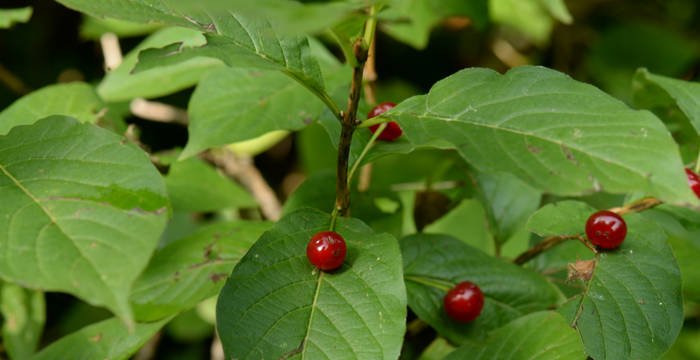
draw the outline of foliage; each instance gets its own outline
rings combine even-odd
[[[40,81],[33,91],[0,65],[0,82],[18,95],[0,98],[0,311],[3,320],[0,359],[130,359],[134,354],[169,359],[199,359],[198,347],[167,351],[171,343],[197,344],[214,358],[219,347],[228,359],[678,359],[696,357],[700,295],[700,200],[687,185],[684,168],[700,169],[700,87],[695,76],[700,50],[682,35],[700,15],[692,0],[676,0],[664,18],[679,26],[658,28],[640,20],[598,25],[593,4],[566,5],[562,0],[430,0],[314,1],[56,0],[64,13],[84,13],[80,33],[85,39],[109,41],[105,33],[115,34],[130,48],[117,67],[78,81]],[[596,249],[584,239],[587,216],[605,207],[621,214],[628,225],[627,238],[616,250]],[[347,256],[341,268],[325,272],[311,266],[304,250],[314,233],[336,230],[347,241]],[[458,323],[443,310],[444,293],[462,281],[477,283],[484,295],[484,307],[477,320]],[[1,32],[22,33],[46,5],[0,10]],[[577,40],[565,39],[585,23],[600,34],[577,60],[562,65],[562,43],[574,49]],[[404,134],[395,141],[381,141],[366,128],[390,121],[399,123]],[[416,54],[437,53],[441,41],[461,60],[456,68],[443,64],[435,54],[427,67]],[[368,109],[388,99],[399,105],[369,120]],[[391,59],[397,79],[382,78],[382,59]],[[401,75],[403,67],[430,80],[421,84]],[[473,45],[468,51],[452,46],[460,41]],[[72,311],[58,309],[64,301]]]

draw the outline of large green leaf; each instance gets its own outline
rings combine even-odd
[[[458,344],[481,340],[491,331],[506,324],[514,318],[535,311],[544,310],[561,302],[563,298],[555,286],[549,283],[544,276],[490,256],[450,236],[444,235],[416,234],[402,239],[400,243],[404,262],[404,268],[409,305],[416,314],[438,331],[441,335]],[[450,318],[443,309],[443,298],[448,289],[463,281],[470,281],[478,285],[484,293],[484,307],[479,317],[471,323],[459,323]]]
[[[586,285],[585,292],[571,300],[560,309],[562,313],[580,334],[587,353],[595,359],[656,359],[672,345],[683,323],[683,313],[680,272],[678,265],[666,241],[667,237],[661,227],[637,214],[624,215],[628,228],[628,234],[622,245],[614,250],[599,253],[592,278]],[[586,218],[571,216],[568,221],[576,223],[585,223]]]
[[[201,212],[221,210],[226,208],[239,207],[257,207],[257,203],[249,193],[241,186],[217,172],[215,168],[199,159],[193,158],[182,161],[176,161],[170,164],[169,172],[165,177],[165,183],[174,211],[182,211]]]
[[[204,77],[192,96],[189,106],[190,121],[188,142],[182,156],[190,156],[210,147],[223,145],[256,137],[273,130],[298,130],[315,121],[324,104],[310,92],[290,78],[279,72],[265,71],[263,72],[251,69],[222,68],[214,71]]]
[[[320,272],[309,263],[305,251],[309,240],[315,233],[329,229],[330,217],[326,214],[312,209],[304,209],[285,216],[269,231],[265,233],[238,264],[221,292],[217,306],[217,325],[227,358],[248,359],[396,359],[399,355],[405,330],[406,300],[401,268],[401,259],[396,240],[387,234],[376,234],[359,220],[339,218],[335,230],[345,238],[348,248],[347,258],[341,268],[331,272]]]
[[[650,73],[647,69],[639,69],[635,75],[634,80],[634,96],[636,105],[645,108],[668,107],[678,107],[688,118],[698,134],[700,135],[700,83],[684,81]]]
[[[193,234],[170,243],[155,252],[146,269],[134,284],[131,299],[137,321],[151,321],[160,319],[193,306],[199,302],[218,293],[224,284],[224,280],[232,270],[234,266],[261,234],[272,226],[268,222],[247,222],[240,221],[218,223],[205,227]]]
[[[4,28],[8,28],[12,26],[16,23],[23,23],[28,21],[31,17],[33,11],[32,7],[21,7],[23,8],[5,9],[0,9],[0,29]]]
[[[46,320],[45,301],[43,292],[26,289],[14,284],[8,283],[1,284],[0,309],[3,318],[2,331],[3,344],[11,359],[19,360],[29,358],[36,350],[39,344],[44,324]]]
[[[563,317],[558,313],[551,311],[543,311],[521,317],[509,323],[505,326],[493,332],[486,342],[478,345],[468,344],[451,353],[445,360],[489,360],[493,359],[506,360],[524,360],[535,359],[539,360],[582,359],[586,358],[580,339],[574,330],[570,328]]]
[[[413,0],[401,1],[393,0],[393,6],[383,15],[391,18],[396,17],[404,21],[389,22],[383,26],[383,30],[393,37],[421,50],[427,46],[431,30],[443,19],[450,16],[468,16],[479,27],[483,27],[488,20],[488,0]]]
[[[282,33],[302,34],[318,33],[336,24],[349,16],[357,17],[363,20],[366,16],[362,9],[377,1],[358,0],[302,2],[285,0],[258,0],[254,1],[240,0],[236,1],[224,0],[200,0],[197,5],[184,7],[185,10],[203,6],[211,12],[216,11],[228,11],[239,12],[250,16],[267,17]],[[180,0],[184,5],[190,0]]]
[[[16,127],[7,136],[0,136],[0,198],[4,199],[0,212],[0,276],[35,288],[72,293],[91,304],[105,306],[127,322],[132,318],[128,298],[132,283],[145,267],[165,225],[169,206],[162,178],[143,151],[109,131],[62,116],[53,116],[31,125]]]
[[[31,360],[53,360],[57,359],[88,360],[104,359],[109,360],[126,360],[140,348],[162,327],[171,319],[169,318],[156,322],[136,324],[133,330],[129,330],[118,318],[112,318],[83,328],[56,341],[31,358]]]
[[[232,11],[208,11],[207,8],[184,1],[140,0],[118,0],[106,2],[95,2],[91,0],[59,0],[62,4],[94,16],[119,18],[136,22],[159,22],[188,27],[204,32],[207,42],[206,46],[189,47],[176,43],[160,49],[153,49],[141,52],[135,72],[147,70],[154,67],[172,65],[200,56],[218,58],[229,66],[249,67],[281,71],[319,95],[325,94],[324,85],[318,63],[310,53],[307,39],[302,36],[288,36],[275,27],[264,17]]]
[[[190,116],[189,139],[182,156],[187,157],[213,146],[218,146],[254,138],[274,130],[298,130],[317,120],[325,104],[293,79],[277,71],[264,71],[248,69],[223,68],[212,72],[203,78],[193,94],[188,107]],[[342,66],[319,42],[311,41],[311,52],[320,59],[323,73],[329,85],[334,87],[350,79],[349,68]]]
[[[531,185],[544,191],[561,195],[577,195],[602,189],[612,193],[623,193],[636,190],[643,191],[669,202],[679,204],[697,204],[698,200],[687,186],[677,146],[660,120],[647,111],[635,111],[590,85],[580,83],[561,73],[541,67],[518,67],[503,75],[487,69],[466,69],[438,82],[427,95],[410,98],[381,116],[397,120],[404,129],[404,138],[415,146],[430,144],[437,139],[447,140],[464,158],[478,169],[485,172],[503,171],[512,173]]]
[[[95,92],[93,87],[85,83],[74,82],[66,84],[51,85],[33,92],[19,99],[0,112],[0,135],[6,135],[14,126],[32,124],[42,118],[52,115],[63,115],[73,117],[83,122],[96,123],[103,114],[99,112],[106,107]]]
[[[206,43],[203,35],[198,31],[186,28],[171,27],[160,30],[151,35],[129,52],[125,56],[121,64],[115,69],[107,73],[96,89],[98,94],[107,101],[121,101],[130,100],[137,97],[151,98],[163,96],[191,86],[197,83],[204,74],[211,69],[222,65],[220,61],[215,59],[202,57],[198,58],[193,58],[183,62],[169,66],[163,66],[133,74],[131,72],[138,60],[138,53],[146,48],[161,47],[176,42],[180,42],[185,46],[201,46]]]

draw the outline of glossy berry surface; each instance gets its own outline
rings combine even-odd
[[[699,199],[700,197],[700,177],[691,170],[687,168],[685,170],[687,178],[688,183],[690,187]]]
[[[390,121],[382,132],[378,137],[379,139],[383,140],[392,141],[396,139],[402,135],[402,131],[400,126],[394,121]],[[372,108],[368,114],[367,118],[369,119],[377,116],[395,107],[397,104],[390,102],[384,102]],[[370,126],[370,132],[375,133],[380,125],[378,124],[376,125]]]
[[[310,240],[307,247],[307,257],[312,265],[322,270],[332,270],[341,266],[346,256],[346,244],[343,238],[338,233],[331,231],[323,231],[314,235]]]
[[[445,310],[450,317],[461,322],[468,322],[477,318],[481,312],[484,304],[484,297],[482,292],[477,285],[469,281],[465,281],[458,284],[447,293],[443,300],[443,305]]]
[[[624,241],[627,233],[627,227],[625,222],[622,217],[615,213],[607,210],[605,211],[600,211],[593,214],[587,220],[585,229],[587,237],[593,244],[605,249],[611,249],[617,247]]]

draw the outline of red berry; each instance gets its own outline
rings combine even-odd
[[[605,249],[611,249],[620,245],[625,239],[627,231],[627,227],[625,222],[621,216],[613,212],[605,210],[594,213],[587,220],[585,229],[588,239],[594,244]]]
[[[465,281],[458,284],[445,295],[443,302],[445,310],[449,316],[458,321],[463,322],[471,321],[477,318],[482,310],[484,303],[483,293],[477,285],[469,281]]]
[[[691,170],[687,168],[685,170],[687,178],[688,183],[690,187],[694,192],[699,199],[700,197],[700,177]]]
[[[307,257],[312,265],[322,270],[332,270],[341,266],[346,256],[346,244],[343,238],[338,233],[331,231],[323,231],[314,235],[310,240],[307,247]]]
[[[394,121],[390,121],[382,132],[378,137],[380,139],[390,141],[394,140],[402,135],[402,131],[399,125]],[[368,114],[367,118],[369,119],[377,116],[395,107],[397,104],[390,102],[384,102],[372,108]],[[370,130],[373,134],[376,132],[380,125],[381,124],[370,126]]]
[[[371,118],[378,116],[387,111],[390,110],[396,106],[396,104],[392,102],[384,102],[380,104],[371,109],[367,117],[368,119]]]

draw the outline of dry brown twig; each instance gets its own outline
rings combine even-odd
[[[251,193],[260,206],[263,215],[267,220],[276,221],[281,217],[282,207],[274,191],[269,186],[260,172],[254,165],[251,157],[238,157],[231,151],[225,148],[221,148],[204,152],[201,156],[207,161],[213,164],[231,178],[240,183]]]
[[[150,101],[142,98],[136,98],[131,101],[130,106],[130,110],[133,115],[146,120],[168,123],[174,123],[182,125],[188,125],[188,115],[186,111],[177,107],[163,103],[154,101]]]
[[[120,65],[123,59],[122,53],[118,37],[113,33],[104,33],[100,38],[100,43],[104,58],[105,62],[105,71],[108,72],[112,71]]]

